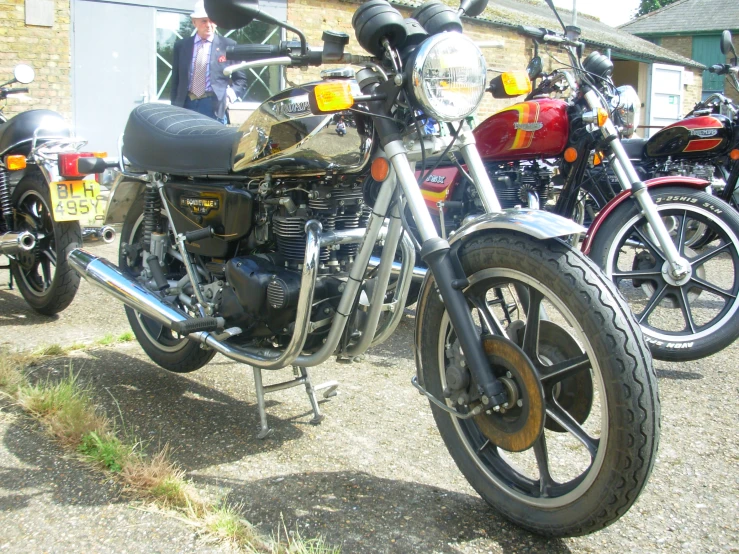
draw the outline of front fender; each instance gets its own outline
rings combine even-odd
[[[625,190],[620,193],[603,207],[590,225],[582,246],[582,250],[585,255],[589,255],[590,249],[595,236],[599,229],[611,213],[620,205],[632,196],[632,190]],[[674,186],[684,187],[699,190],[704,190],[711,184],[704,180],[690,177],[672,176],[652,178],[644,182],[648,189],[653,189]]]
[[[117,173],[112,183],[105,214],[104,224],[109,225],[123,223],[127,214],[133,203],[143,192],[146,184],[142,181],[134,180],[121,173]]]
[[[482,231],[493,230],[508,230],[525,234],[541,240],[581,233],[585,232],[585,228],[570,220],[543,210],[536,210],[525,208],[512,208],[501,212],[484,214],[469,222],[453,232],[449,238],[450,245],[467,239],[471,236]]]

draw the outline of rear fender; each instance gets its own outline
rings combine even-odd
[[[112,183],[105,214],[104,224],[109,225],[123,223],[127,214],[135,200],[143,193],[145,186],[144,181],[133,180],[129,177],[121,173],[117,173]]]
[[[588,230],[582,246],[582,250],[585,255],[589,255],[592,243],[596,234],[609,215],[620,205],[632,196],[632,190],[625,190],[620,193],[603,207],[593,221]],[[667,187],[682,187],[697,190],[704,190],[711,184],[705,180],[689,177],[669,176],[651,179],[644,182],[648,189],[655,189]]]

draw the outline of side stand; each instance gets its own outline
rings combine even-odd
[[[335,381],[329,381],[313,387],[307,367],[297,366],[293,366],[293,370],[295,378],[291,380],[271,385],[264,386],[262,382],[262,368],[253,367],[255,384],[261,428],[258,438],[263,439],[273,434],[273,430],[268,426],[265,405],[265,394],[301,385],[305,385],[307,395],[311,404],[314,416],[310,423],[317,424],[324,418],[320,411],[316,397],[316,392],[324,389],[323,398],[328,398],[337,395],[336,389],[340,385]]]

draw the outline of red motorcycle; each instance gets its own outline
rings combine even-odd
[[[519,30],[540,42],[556,43],[569,52],[572,69],[541,74],[541,61],[536,55],[529,67],[529,75],[540,80],[526,100],[494,114],[473,130],[484,168],[464,167],[455,160],[438,159],[421,184],[424,196],[443,233],[450,234],[465,225],[474,225],[474,218],[485,211],[467,173],[483,170],[489,175],[503,209],[518,206],[549,209],[557,214],[585,221],[588,210],[592,209],[593,218],[581,249],[607,273],[630,304],[657,360],[693,360],[719,352],[739,336],[739,232],[739,216],[726,203],[706,192],[709,182],[677,175],[645,180],[639,177],[619,134],[633,134],[638,120],[639,99],[631,87],[615,88],[610,78],[614,64],[596,51],[580,62],[578,54],[581,45],[570,27],[564,37],[542,29],[523,27]],[[606,160],[622,192],[612,198],[596,188],[583,189],[593,165]],[[496,98],[515,97],[526,91],[514,74],[504,74],[492,80],[490,90]],[[698,248],[694,241],[709,234],[712,240]],[[569,94],[567,99],[550,98],[551,93]]]

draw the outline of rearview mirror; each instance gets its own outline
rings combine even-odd
[[[260,19],[261,12],[258,0],[204,0],[204,6],[209,18],[219,26],[224,29],[230,30],[242,28],[250,23],[255,19]]]
[[[527,67],[527,72],[529,79],[533,81],[535,79],[542,73],[543,68],[542,59],[538,56],[533,57]]]
[[[35,77],[35,73],[32,67],[28,65],[24,64],[18,64],[14,69],[14,76],[16,81],[25,84],[31,83]]]
[[[736,56],[737,55],[733,45],[732,36],[731,32],[729,30],[725,30],[722,34],[720,44],[721,52],[726,56],[732,53]]]
[[[460,10],[462,10],[466,16],[471,17],[475,17],[481,14],[485,9],[488,3],[488,0],[462,0],[460,4]]]

